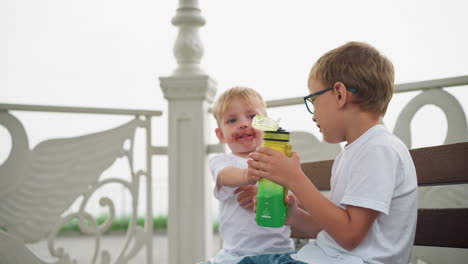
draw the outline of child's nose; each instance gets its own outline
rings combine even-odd
[[[251,119],[243,118],[240,123],[240,128],[246,128],[251,125],[252,121]]]

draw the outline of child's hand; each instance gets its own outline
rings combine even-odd
[[[290,185],[299,182],[298,179],[304,175],[301,169],[300,160],[295,151],[290,158],[280,152],[266,147],[261,147],[248,155],[253,159],[247,161],[249,166],[248,175],[250,177],[266,178],[288,188],[288,189],[293,190]]]
[[[296,197],[292,194],[287,194],[284,199],[288,209],[287,213],[287,217],[285,221],[285,225],[292,226],[290,225],[294,225],[294,220],[297,219],[301,209],[300,209],[298,205],[298,201]]]
[[[245,176],[244,176],[246,180],[248,185],[255,185],[261,178],[261,177],[254,175],[248,173],[248,169],[245,169]]]
[[[245,209],[253,209],[254,205],[254,199],[256,198],[257,192],[257,187],[253,185],[247,185],[237,188],[234,192],[234,194],[238,194],[237,199],[238,202],[241,207]]]

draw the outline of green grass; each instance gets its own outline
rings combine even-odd
[[[129,217],[121,217],[123,218],[118,218],[113,221],[108,231],[123,231],[127,230],[130,219]],[[153,219],[153,230],[167,230],[167,216],[158,216]],[[73,220],[63,225],[60,232],[80,232],[80,228],[78,224],[78,220],[74,218]],[[101,216],[96,218],[96,222],[100,225],[100,224],[104,223],[108,216]],[[145,220],[142,216],[141,218],[137,218],[137,225],[143,227]],[[219,230],[219,223],[215,222],[213,226],[213,231],[218,232]]]
[[[118,218],[113,221],[108,231],[123,231],[127,230],[130,219],[129,217],[121,217],[123,218]],[[153,219],[153,229],[159,231],[165,231],[167,228],[167,216],[158,216]],[[81,232],[78,223],[78,219],[74,219],[61,226],[60,232]],[[100,224],[104,223],[108,216],[101,216],[96,218],[96,222],[100,225]],[[145,218],[141,217],[137,219],[137,225],[143,227],[144,227]],[[219,222],[216,221],[213,225],[213,229],[215,232],[219,232]],[[6,232],[7,230],[3,227],[0,226],[0,231]]]

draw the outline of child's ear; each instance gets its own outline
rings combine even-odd
[[[334,87],[335,93],[339,107],[343,107],[346,103],[349,98],[347,93],[346,86],[341,82],[337,82]]]
[[[221,129],[220,128],[216,128],[215,131],[217,137],[221,143],[226,143],[225,140],[224,134],[223,133]]]

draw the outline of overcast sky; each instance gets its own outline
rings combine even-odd
[[[325,52],[350,40],[365,41],[377,47],[394,62],[396,70],[396,83],[442,78],[468,74],[468,0],[391,1],[359,0],[354,1],[268,0],[200,0],[199,4],[207,23],[200,31],[205,50],[201,66],[218,84],[218,92],[236,85],[245,85],[259,90],[267,100],[296,96],[303,96],[307,93],[306,80],[310,66]],[[74,1],[66,0],[1,0],[0,5],[0,56],[0,102],[102,107],[165,109],[158,78],[170,75],[176,66],[172,50],[177,30],[170,22],[175,13],[179,1],[89,0]]]
[[[251,86],[261,91],[267,99],[304,95],[308,70],[315,60],[326,51],[351,40],[366,41],[383,51],[395,64],[397,83],[464,75],[468,74],[468,2],[463,0],[393,1],[358,0],[354,1],[266,0],[229,0],[207,1],[200,0],[200,6],[207,23],[200,31],[205,49],[202,68],[219,83],[219,91],[240,84]],[[170,22],[179,1],[84,0],[80,1],[58,0],[39,1],[29,0],[2,0],[0,5],[1,25],[1,39],[0,84],[2,88],[2,101],[25,103],[39,103],[75,105],[158,108],[154,101],[159,99],[161,93],[157,77],[170,75],[175,66],[172,50],[177,30]],[[128,94],[135,94],[129,102]]]

